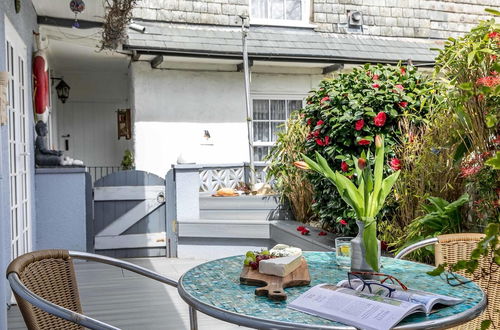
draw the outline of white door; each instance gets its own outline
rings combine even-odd
[[[8,97],[9,104],[8,109],[8,136],[9,158],[10,204],[11,238],[11,255],[12,259],[31,250],[31,200],[29,168],[29,119],[28,106],[27,55],[27,50],[26,46],[10,22],[5,16],[6,51],[6,67],[9,74]]]

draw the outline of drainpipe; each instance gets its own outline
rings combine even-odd
[[[250,77],[248,56],[247,39],[248,32],[248,28],[245,23],[247,18],[246,14],[239,17],[242,19],[242,36],[243,58],[244,79],[245,93],[247,120],[248,141],[249,152],[250,184],[251,189],[256,182],[255,177],[254,157],[253,138],[253,115],[250,102]]]

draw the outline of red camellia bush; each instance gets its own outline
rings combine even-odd
[[[427,79],[420,74],[415,67],[405,66],[371,65],[367,64],[348,73],[341,74],[335,79],[325,79],[308,97],[306,107],[300,111],[310,131],[305,144],[307,156],[313,156],[316,151],[328,160],[331,167],[339,169],[349,178],[354,178],[354,166],[352,156],[359,156],[362,151],[367,151],[374,141],[375,135],[385,135],[388,158],[393,160],[386,164],[386,172],[404,168],[392,151],[392,146],[398,141],[398,123],[400,118],[405,117],[414,123],[419,124],[423,115],[428,112],[428,105],[425,101],[429,96],[431,87]],[[311,173],[310,179],[316,191],[315,202],[312,206],[320,221],[330,225],[333,229],[345,234],[350,233],[355,226],[354,215],[329,182]],[[371,157],[365,161],[372,163]]]

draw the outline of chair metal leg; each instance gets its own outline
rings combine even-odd
[[[191,306],[189,306],[189,311],[190,325],[190,329],[193,330],[198,330],[197,315],[196,309],[195,309]]]

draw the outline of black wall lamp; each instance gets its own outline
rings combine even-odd
[[[57,95],[63,104],[65,103],[69,96],[70,86],[62,79],[64,78],[50,78],[53,80],[59,80],[59,82],[55,88],[56,88]]]

